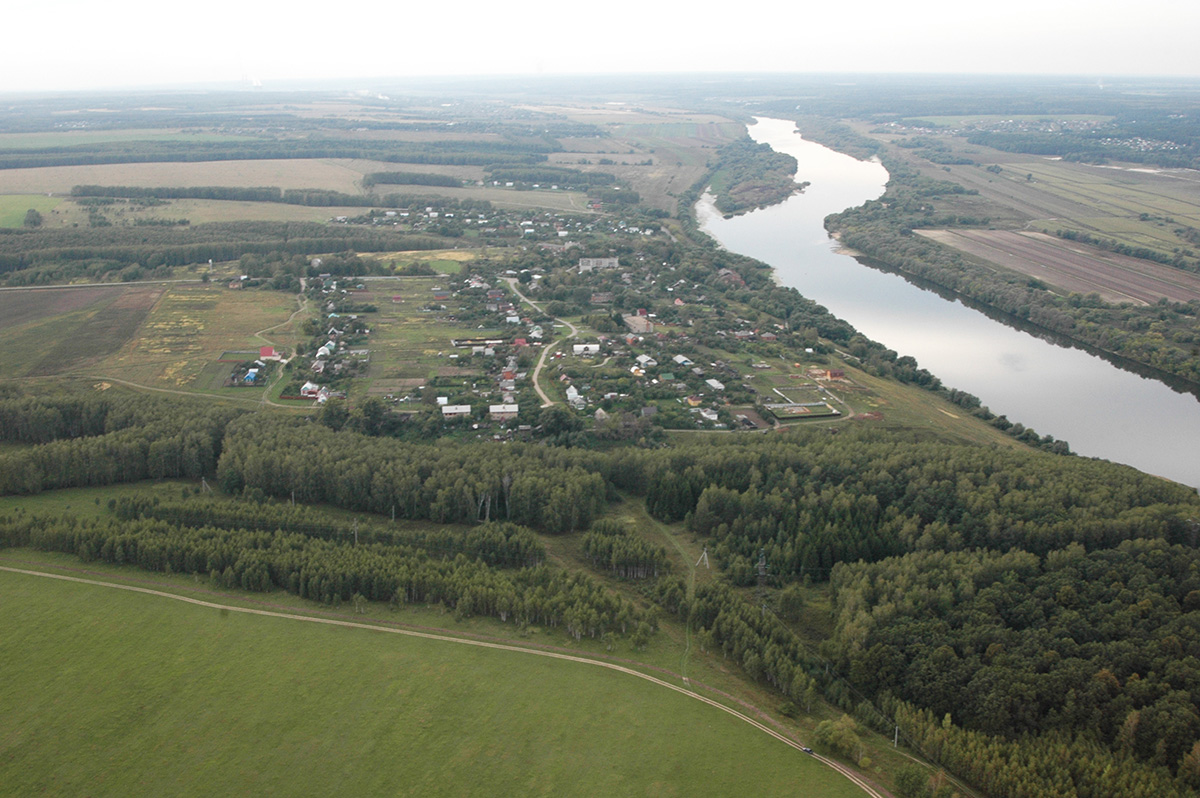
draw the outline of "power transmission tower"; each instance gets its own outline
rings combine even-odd
[[[707,548],[705,547],[702,554],[696,564],[697,568],[702,562],[706,568],[706,569],[710,569],[709,561],[707,552]]]

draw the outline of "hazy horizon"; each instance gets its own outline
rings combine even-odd
[[[200,12],[187,13],[140,0],[119,0],[103,6],[68,0],[54,4],[25,4],[10,11],[10,31],[18,32],[0,53],[0,93],[205,87],[210,85],[271,87],[299,81],[368,81],[434,77],[737,74],[759,73],[1068,76],[1100,80],[1124,77],[1200,78],[1200,60],[1193,55],[1193,31],[1200,29],[1200,7],[1183,7],[1165,0],[1145,0],[1135,9],[1109,1],[1046,3],[1016,0],[1001,10],[930,0],[902,5],[873,0],[838,8],[762,10],[758,13],[691,14],[619,0],[595,11],[534,0],[516,12],[474,0],[459,3],[450,12],[427,6],[365,8],[341,13],[326,9],[319,14],[216,0]]]

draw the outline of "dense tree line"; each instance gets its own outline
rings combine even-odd
[[[409,519],[426,519],[438,522],[473,523],[488,520],[503,520],[556,532],[586,528],[604,507],[608,492],[604,478],[571,461],[580,459],[558,450],[517,446],[488,446],[412,445],[312,424],[297,426],[291,420],[256,417],[249,423],[232,425],[217,468],[220,484],[231,493],[253,487],[275,497],[292,496],[303,502],[325,502],[341,507]]]
[[[1115,752],[1175,770],[1200,736],[1200,554],[1193,546],[1170,545],[1162,540],[1135,540],[1090,552],[1078,543],[1040,557],[1025,551],[919,552],[869,565],[838,565],[832,578],[837,626],[829,651],[855,684],[875,694],[885,691],[941,716],[949,712],[960,727],[1014,739],[1048,732],[1086,729]]]
[[[811,433],[786,439],[715,442],[703,447],[675,447],[668,453],[641,454],[647,509],[667,522],[686,519],[691,529],[714,540],[713,550],[737,584],[753,581],[750,564],[764,547],[774,575],[784,578],[821,574],[838,562],[876,559],[914,550],[986,547],[1001,550],[1020,548],[1042,554],[1078,541],[1091,549],[1111,547],[1126,539],[1159,537],[1182,543],[1192,542],[1193,528],[1181,521],[1200,507],[1194,491],[1118,465],[1079,458],[1063,458],[1022,450],[977,447],[848,431],[836,437]]]
[[[392,172],[375,172],[364,174],[363,181],[363,188],[370,188],[378,184],[413,185],[452,187],[462,187],[462,180],[448,175],[434,173],[390,171]]]
[[[436,249],[445,243],[434,236],[416,236],[380,229],[309,223],[237,222],[174,227],[133,228],[119,227],[79,230],[8,231],[0,229],[0,273],[13,272],[4,278],[9,285],[39,284],[33,281],[36,274],[50,276],[63,268],[64,263],[83,262],[82,269],[98,262],[121,267],[136,264],[149,269],[238,259],[246,253],[261,254],[276,252],[307,255],[336,253],[349,251],[367,252]],[[25,275],[18,272],[41,267],[41,271]]]
[[[309,506],[250,501],[225,501],[197,498],[165,502],[140,495],[116,499],[111,505],[117,518],[127,520],[144,518],[162,520],[177,526],[233,528],[261,531],[297,532],[310,537],[342,542],[381,543],[391,547],[406,546],[428,552],[432,556],[452,557],[460,553],[498,567],[511,566],[530,567],[541,563],[545,557],[545,548],[528,528],[505,522],[488,522],[462,530],[429,528],[424,526],[399,528],[374,521],[357,522],[335,521],[328,515]]]
[[[296,533],[179,526],[156,520],[88,520],[25,516],[0,518],[0,545],[29,547],[75,554],[82,559],[133,565],[147,570],[207,575],[220,586],[255,591],[285,590],[301,597],[329,604],[362,600],[394,603],[444,604],[459,617],[482,615],[521,625],[560,627],[576,639],[640,631],[644,635],[653,630],[654,619],[582,574],[571,574],[542,565],[512,570],[495,569],[462,553],[454,557],[431,557],[426,550],[412,546],[328,540]]]
[[[416,195],[390,194],[380,196],[348,193],[318,188],[284,189],[276,187],[236,187],[214,186],[178,187],[148,187],[77,185],[72,188],[72,196],[97,199],[114,198],[192,199],[267,202],[317,207],[376,207],[382,205],[397,207],[422,204],[425,198]],[[434,186],[461,186],[461,181],[443,175],[420,173],[381,172],[365,175],[364,186],[368,187],[380,183],[389,183]],[[476,201],[439,198],[429,207],[476,207]]]
[[[382,140],[351,142],[333,139],[290,139],[253,141],[238,140],[192,141],[187,142],[142,140],[125,142],[101,142],[63,147],[37,147],[9,151],[0,157],[0,169],[128,163],[225,161],[234,160],[349,158],[401,163],[450,165],[537,164],[547,160],[547,153],[556,149],[553,143],[538,139],[527,139],[519,142],[435,141],[418,144]]]
[[[1194,259],[1190,260],[1180,253],[1169,255],[1160,251],[1146,247],[1134,247],[1112,239],[1095,236],[1081,231],[1055,229],[1055,235],[1066,240],[1077,241],[1114,253],[1176,266],[1193,271],[1200,269],[1200,263]]]
[[[583,537],[583,552],[594,568],[610,571],[618,577],[628,579],[643,579],[654,578],[668,571],[668,562],[665,547],[653,545],[631,532],[624,523],[608,519],[599,519]]]
[[[1164,124],[1136,127],[1118,124],[1091,131],[1021,132],[976,131],[967,136],[968,143],[990,147],[998,150],[1060,157],[1064,160],[1103,164],[1113,160],[1149,164],[1170,168],[1200,168],[1200,140],[1195,131],[1196,120],[1194,115],[1186,126]],[[1140,138],[1160,141],[1160,146],[1152,147],[1135,146]]]
[[[62,488],[116,484],[162,478],[199,478],[215,469],[227,425],[241,412],[225,408],[196,408],[184,413],[168,413],[91,437],[63,438],[32,447],[0,454],[0,494],[29,494]]]

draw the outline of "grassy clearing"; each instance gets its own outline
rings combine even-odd
[[[452,250],[404,251],[377,253],[367,253],[360,256],[365,259],[380,261],[390,264],[395,270],[412,264],[425,263],[440,274],[460,274],[465,263],[480,257],[489,257],[490,251],[485,249],[467,250],[456,249]],[[385,293],[386,288],[378,288],[389,284],[377,282],[372,286]]]
[[[808,758],[719,711],[645,682],[594,667],[447,643],[225,612],[97,587],[6,573],[0,574],[0,598],[7,610],[0,624],[0,650],[7,666],[0,699],[10,709],[0,750],[0,780],[15,794],[229,794],[258,790],[300,795],[393,793],[447,795],[734,794],[745,781],[745,762],[754,762],[756,790],[766,795],[852,796],[858,793],[849,782]]]
[[[162,205],[147,207],[126,203],[115,204],[101,208],[103,215],[115,225],[132,224],[140,220],[170,220],[187,219],[192,225],[216,222],[247,221],[286,221],[323,223],[339,216],[357,216],[367,210],[361,207],[310,207],[277,203],[186,199],[168,201]],[[71,227],[86,227],[89,222],[89,210],[73,201],[66,201],[47,217],[47,226]]]
[[[13,195],[0,196],[0,228],[18,228],[23,227],[27,212],[31,209],[35,209],[45,217],[53,212],[63,200],[38,194]]]
[[[372,380],[431,378],[441,369],[460,366],[471,371],[470,350],[454,350],[451,339],[506,334],[494,329],[483,330],[449,321],[447,315],[452,313],[459,303],[454,298],[438,303],[446,305],[447,311],[431,311],[423,309],[432,303],[432,288],[445,286],[445,281],[438,277],[414,277],[388,281],[371,281],[369,293],[357,295],[357,299],[375,304],[379,309],[372,319],[370,376]],[[435,257],[430,260],[449,260]],[[461,357],[451,358],[455,353]]]

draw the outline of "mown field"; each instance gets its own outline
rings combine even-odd
[[[6,794],[175,795],[245,794],[596,795],[731,795],[753,778],[757,794],[848,797],[861,793],[843,777],[725,713],[638,679],[592,666],[523,654],[214,609],[101,587],[0,572],[0,655],[6,663],[0,702],[6,708],[5,735],[0,740],[0,781]],[[199,592],[201,600],[220,601],[221,597]]]

